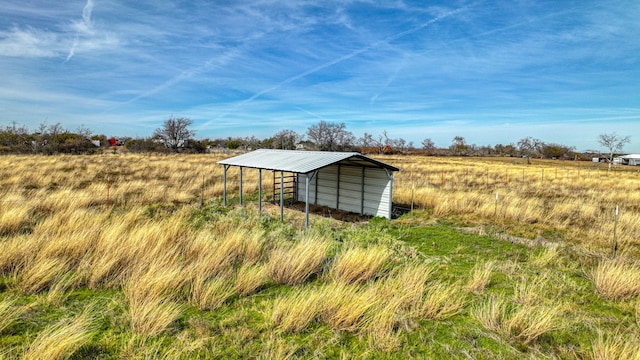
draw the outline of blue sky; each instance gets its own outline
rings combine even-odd
[[[44,122],[74,130],[83,125],[106,135],[150,136],[169,116],[192,118],[197,138],[256,135],[260,139],[287,128],[301,133],[321,120],[346,124],[356,137],[369,133],[401,137],[418,145],[427,136],[444,148],[458,135],[477,145],[516,142],[527,135],[585,150],[598,149],[597,134],[614,132],[632,137],[625,151],[640,153],[640,1],[619,1],[330,1],[278,0],[238,1],[86,0],[80,1],[4,0],[0,12],[0,125],[21,124],[33,129]]]

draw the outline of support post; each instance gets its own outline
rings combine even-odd
[[[262,169],[259,169],[258,180],[258,205],[259,215],[263,214],[262,213]]]
[[[223,206],[226,207],[227,205],[227,175],[228,165],[223,165],[224,170],[223,171]]]
[[[340,201],[340,173],[341,167],[339,163],[337,166],[337,173],[336,192],[336,204],[335,209],[339,209]]]
[[[204,205],[204,200],[205,184],[205,176],[204,173],[202,177],[203,181],[202,181],[201,198],[200,207],[202,208]]]
[[[239,167],[239,205],[242,206],[243,204],[243,187],[242,189],[243,181],[242,177],[243,171],[243,167]]]
[[[390,181],[389,201],[389,209],[388,218],[390,221],[392,217],[393,207],[392,199],[393,191],[393,172],[385,168],[386,169],[384,169]]]
[[[305,189],[305,229],[308,229],[309,225],[309,192],[310,180],[308,174],[306,174],[305,177],[306,186]]]
[[[283,194],[284,190],[284,173],[285,172],[281,171],[280,178],[280,221],[283,222],[284,214],[284,198]]]
[[[389,215],[388,219],[391,220],[393,212],[393,204],[392,200],[393,196],[393,172],[391,172],[389,178],[390,176],[390,182],[389,201]]]
[[[617,239],[617,235],[618,215],[619,211],[618,206],[617,204],[615,210],[614,226],[613,235],[612,254],[612,258],[615,258],[616,256],[618,246]]]
[[[314,204],[317,205],[318,205],[318,176],[316,171],[315,181],[314,198]]]
[[[361,199],[360,214],[363,215],[364,215],[365,194],[365,167],[362,167],[361,184]]]
[[[318,171],[316,169],[309,177],[309,173],[305,174],[305,181],[306,185],[305,190],[305,229],[308,229],[309,225],[309,188],[311,180],[316,176]]]

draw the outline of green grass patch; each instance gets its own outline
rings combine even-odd
[[[47,298],[48,289],[29,295],[20,292],[19,276],[0,274],[0,301],[4,301],[9,312],[17,314],[0,332],[0,354],[8,358],[20,358],[45,331],[65,319],[73,319],[88,311],[90,332],[73,352],[73,359],[168,358],[184,359],[249,358],[475,358],[479,359],[560,358],[566,359],[590,357],[594,344],[603,333],[605,338],[621,335],[630,349],[638,346],[640,340],[636,310],[637,298],[607,299],[599,294],[588,274],[598,262],[567,247],[554,250],[531,247],[502,240],[492,236],[464,233],[459,222],[433,222],[425,212],[422,219],[411,213],[395,221],[375,218],[366,223],[342,223],[329,219],[315,219],[310,233],[329,242],[325,256],[309,277],[280,285],[272,279],[246,295],[234,294],[212,310],[200,309],[191,303],[184,287],[167,296],[182,307],[179,316],[156,335],[141,336],[132,331],[128,300],[121,287],[88,289],[82,283],[76,284],[55,299]],[[259,216],[250,208],[225,208],[216,200],[194,207],[179,221],[187,221],[193,231],[203,236],[227,229],[243,229],[262,232],[267,255],[274,249],[295,249],[294,245],[309,239],[309,233],[265,215]],[[318,304],[309,320],[299,327],[278,328],[272,314],[276,301],[293,299],[295,294],[312,294],[318,297]],[[384,264],[370,275],[347,281],[331,269],[350,248],[353,258],[381,248],[386,249]],[[418,313],[433,289],[453,288],[462,305],[449,315],[433,319]],[[403,267],[422,263],[431,272],[415,285],[420,289],[416,297],[403,297],[402,282],[393,279]],[[151,222],[170,221],[188,205],[171,205],[170,209],[158,205],[149,207],[143,215]],[[478,318],[478,308],[489,300],[496,299],[503,306],[492,324]],[[356,325],[342,328],[337,315],[348,317],[351,303],[364,303],[372,298],[371,303],[358,309]],[[337,307],[324,297],[323,288],[353,299]],[[522,309],[554,310],[548,323],[536,324],[541,318]],[[236,277],[241,265],[234,263],[224,276]],[[186,248],[176,259],[184,262],[190,255]],[[261,257],[255,266],[265,266],[269,260]],[[351,287],[341,293],[335,287],[339,285]],[[438,306],[447,305],[447,298],[438,300]],[[278,311],[287,311],[281,303]],[[55,256],[69,256],[62,251]],[[345,266],[355,266],[343,259]],[[479,286],[469,286],[476,280]]]

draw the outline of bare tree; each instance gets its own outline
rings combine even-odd
[[[90,139],[92,135],[93,131],[83,124],[82,124],[76,129],[76,133],[82,137],[86,139]]]
[[[428,153],[432,153],[435,148],[435,144],[433,140],[429,138],[426,138],[422,141],[421,146],[422,144],[422,149],[427,150]]]
[[[364,137],[359,138],[358,141],[358,145],[359,145],[364,148],[367,148],[372,146],[375,144],[375,140],[373,139],[373,135],[366,132],[365,132],[363,136]]]
[[[384,131],[383,132],[384,136],[379,134],[377,140],[374,140],[374,145],[377,149],[378,150],[378,154],[382,154],[386,145],[388,144],[388,138],[386,130]]]
[[[544,141],[530,137],[526,137],[518,141],[517,145],[521,155],[526,157],[527,160],[527,164],[531,164],[531,158],[540,152],[542,147],[544,146]]]
[[[402,152],[406,151],[407,144],[406,140],[402,138],[397,138],[399,139],[393,139],[392,142],[393,146],[398,149]]]
[[[614,153],[622,151],[624,145],[630,142],[630,136],[621,137],[614,132],[612,133],[606,133],[598,135],[598,142],[603,146],[608,149],[609,153],[609,171],[611,168],[611,164],[613,160]]]
[[[179,147],[185,146],[187,141],[194,136],[195,132],[188,129],[193,123],[189,118],[184,117],[176,118],[172,116],[164,122],[162,127],[155,130],[154,137],[159,140],[167,147],[176,151]]]
[[[460,136],[455,136],[450,147],[450,148],[456,156],[457,155],[463,155],[467,154],[468,146],[464,137]]]
[[[292,130],[281,130],[272,137],[272,148],[277,149],[282,149],[295,150],[298,143],[302,140],[303,136]]]
[[[343,123],[329,123],[322,120],[319,123],[308,128],[307,133],[308,139],[312,141],[321,151],[341,151],[346,150],[352,147],[355,140],[354,134],[346,130],[346,125]]]
[[[57,124],[49,125],[46,131],[47,135],[54,141],[58,141],[58,136],[66,131],[60,123],[55,123]]]
[[[260,144],[260,140],[253,135],[249,137],[245,137],[243,140],[243,142],[247,150],[251,149],[252,150],[259,148]]]
[[[435,144],[433,140],[429,138],[425,138],[421,143],[423,149],[428,150],[434,149],[435,148]]]

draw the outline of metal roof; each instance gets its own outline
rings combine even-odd
[[[626,155],[620,156],[617,158],[628,159],[640,159],[640,154],[630,154]]]
[[[218,164],[225,165],[299,173],[308,173],[321,168],[338,163],[363,167],[368,167],[383,168],[392,171],[399,171],[399,168],[389,165],[356,152],[334,152],[312,151],[288,150],[260,149],[227,159],[218,161]]]

